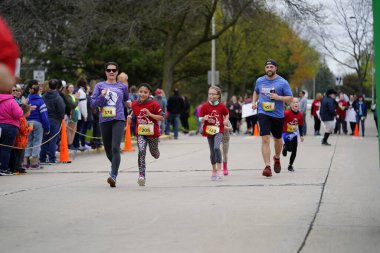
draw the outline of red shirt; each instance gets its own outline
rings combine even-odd
[[[144,108],[148,109],[151,113],[156,115],[160,115],[162,114],[162,110],[159,104],[154,100],[150,100],[144,103],[140,103],[136,100],[132,102],[132,109],[137,118],[136,131],[136,136],[139,135],[143,135],[149,137],[158,137],[160,136],[160,132],[157,120],[154,119],[148,116],[147,116],[146,112],[142,111],[140,111]],[[142,134],[144,132],[147,134]]]
[[[303,113],[299,112],[296,113],[291,110],[286,110],[284,113],[284,119],[283,132],[296,132],[298,129],[299,125],[304,125]]]
[[[336,108],[336,112],[340,119],[341,119],[345,120],[346,114],[346,110],[347,110],[349,105],[348,104],[345,100],[339,100],[338,102],[338,106]]]
[[[205,121],[203,121],[203,131],[202,135],[205,136],[213,136],[213,134],[209,134],[205,131],[211,127],[214,127],[214,129],[218,129],[216,133],[224,133],[224,126],[223,122],[224,120],[223,116],[229,115],[228,114],[228,110],[224,103],[220,102],[217,106],[212,105],[208,102],[207,102],[202,105],[199,117],[203,117],[207,115],[208,115],[209,119]]]
[[[317,113],[316,112],[320,109],[321,101],[317,99],[315,99],[312,104],[311,107],[311,112],[312,116],[317,116]]]

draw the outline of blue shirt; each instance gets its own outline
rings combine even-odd
[[[272,80],[267,79],[265,75],[256,80],[255,88],[254,89],[256,93],[259,96],[258,101],[258,113],[267,115],[272,117],[279,118],[284,118],[284,102],[279,100],[271,100],[269,94],[270,94],[270,90],[274,89],[276,94],[280,96],[293,96],[289,83],[283,78],[279,76]]]

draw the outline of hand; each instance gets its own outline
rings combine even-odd
[[[132,118],[128,116],[127,119],[127,124],[130,126],[132,123]]]
[[[252,109],[255,110],[257,109],[257,102],[253,102],[255,103],[252,103]]]
[[[209,119],[209,117],[210,116],[206,115],[203,117],[203,121],[205,121]]]
[[[126,103],[127,107],[131,108],[132,104],[131,100],[127,100]]]
[[[107,93],[107,90],[103,89],[101,92],[101,96],[105,97]]]
[[[142,108],[144,109],[141,109],[141,111],[146,112],[147,115],[150,116],[153,114],[146,108]]]
[[[270,99],[275,100],[279,100],[280,96],[276,93],[271,93],[269,94],[270,98]]]
[[[302,136],[300,138],[302,143],[304,141],[304,137]]]
[[[77,93],[75,93],[74,97],[77,99],[81,98],[80,97],[80,95],[77,91]]]

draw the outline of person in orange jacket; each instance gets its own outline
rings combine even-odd
[[[25,168],[22,167],[22,163],[24,159],[25,151],[28,145],[28,137],[29,133],[33,131],[33,125],[28,124],[26,117],[30,116],[31,110],[31,106],[26,104],[22,104],[21,108],[23,112],[23,116],[20,119],[20,127],[18,133],[16,137],[15,146],[18,148],[13,150],[14,164],[13,169],[11,165],[11,172],[18,174],[22,174],[26,173]]]

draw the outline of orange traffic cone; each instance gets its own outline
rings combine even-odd
[[[69,159],[68,144],[67,139],[67,135],[65,122],[66,121],[62,120],[61,134],[60,149],[60,162],[63,163],[71,163],[71,160]]]
[[[258,125],[256,122],[253,133],[253,136],[259,136]]]
[[[358,128],[358,122],[355,127],[355,129],[354,136],[357,137],[359,136],[359,128],[358,130],[359,126]]]
[[[125,140],[124,147],[124,151],[129,152],[133,152],[134,150],[133,146],[132,148],[131,136],[130,127],[128,123],[129,122],[127,122],[125,134]]]

